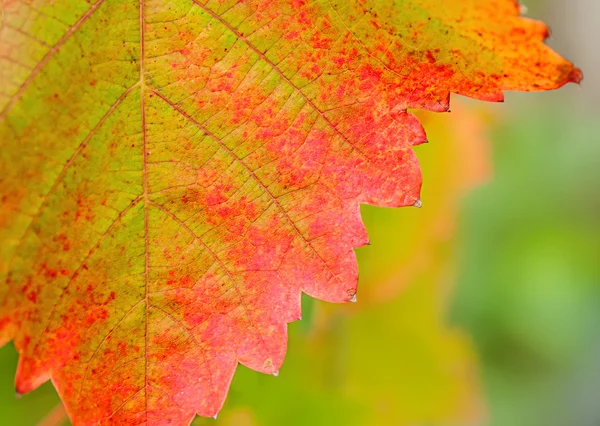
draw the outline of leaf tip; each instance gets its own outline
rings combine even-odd
[[[357,301],[357,297],[356,293],[351,297],[353,298],[349,299],[349,302],[354,303],[358,302]]]
[[[413,206],[419,208],[423,207],[422,206],[422,203],[420,199],[418,199],[414,202]]]
[[[569,82],[575,83],[576,84],[580,84],[583,80],[583,73],[580,68],[574,67],[573,68],[569,74],[568,78]]]
[[[271,374],[275,377],[278,377],[279,373],[279,370],[274,372]]]
[[[19,399],[22,398],[23,394],[21,393],[17,390],[15,392],[15,399]]]

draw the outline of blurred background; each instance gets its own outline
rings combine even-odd
[[[599,0],[527,0],[527,15],[550,23],[553,35],[548,43],[584,70],[585,79],[581,87],[571,85],[553,93],[509,94],[504,105],[481,104],[454,97],[451,114],[420,114],[431,143],[416,148],[424,171],[423,208],[388,209],[361,207],[372,245],[358,250],[361,275],[357,304],[332,305],[304,298],[302,321],[291,324],[288,356],[278,378],[239,368],[225,406],[218,419],[196,419],[195,425],[343,425],[454,426],[600,426],[600,49],[596,35],[600,11]],[[66,425],[56,394],[49,383],[17,400],[12,385],[18,357],[10,344],[0,349],[0,426]]]

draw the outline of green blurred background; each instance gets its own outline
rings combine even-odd
[[[198,425],[407,425],[600,426],[600,111],[600,50],[591,34],[600,13],[598,0],[528,1],[529,15],[550,23],[554,34],[550,44],[585,70],[586,78],[581,87],[570,86],[554,93],[510,94],[503,105],[484,105],[467,102],[451,114],[423,117],[431,143],[416,149],[424,169],[423,209],[388,210],[365,206],[361,209],[373,245],[358,250],[361,273],[358,304],[334,306],[304,298],[303,321],[291,325],[288,357],[279,377],[263,376],[240,366],[225,407],[218,420],[196,419]],[[10,344],[0,349],[0,425],[34,426],[58,405],[58,399],[50,383],[17,400],[12,383],[18,357]],[[486,149],[491,159],[491,175],[480,185],[488,167]]]

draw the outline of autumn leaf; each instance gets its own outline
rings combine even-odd
[[[188,424],[196,413],[213,417],[222,405],[238,362],[263,373],[276,373],[284,360],[288,322],[300,319],[300,293],[337,303],[354,299],[358,275],[354,250],[368,241],[359,213],[360,203],[392,207],[418,204],[421,175],[412,147],[427,140],[419,121],[406,109],[448,110],[450,92],[490,101],[502,101],[502,90],[546,90],[581,80],[581,72],[542,44],[549,33],[543,24],[521,18],[515,0],[446,2],[442,0],[352,1],[255,0],[237,1],[156,0],[139,2],[62,0],[47,2],[4,0],[0,41],[0,185],[1,189],[0,234],[0,344],[13,340],[20,356],[16,379],[17,392],[26,393],[51,378],[75,424]]]
[[[420,111],[419,118],[426,125],[433,149],[423,146],[416,150],[427,181],[422,192],[426,209],[385,209],[364,205],[362,212],[373,245],[357,252],[361,277],[359,303],[340,306],[311,301],[312,313],[304,314],[303,321],[290,326],[289,350],[278,380],[242,369],[235,376],[229,396],[215,423],[212,419],[196,419],[193,425],[240,426],[294,426],[298,425],[327,426],[334,424],[353,426],[389,425],[401,426],[424,425],[484,425],[485,411],[477,378],[477,361],[473,345],[461,330],[447,325],[445,319],[455,275],[457,205],[467,192],[487,178],[490,165],[486,127],[490,114],[479,105],[454,101],[451,115]]]

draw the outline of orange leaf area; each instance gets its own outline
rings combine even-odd
[[[358,208],[362,204],[395,207],[420,204],[421,172],[413,147],[426,141],[425,130],[409,108],[446,111],[451,92],[483,100],[500,101],[504,90],[549,90],[581,79],[581,71],[542,44],[548,33],[544,24],[521,18],[515,0],[449,2],[442,0],[329,0],[310,2],[302,0],[142,0],[56,0],[52,2],[4,1],[0,34],[0,283],[0,345],[12,340],[20,355],[16,381],[17,391],[25,394],[51,378],[75,424],[188,424],[196,414],[213,417],[221,408],[238,363],[271,375],[279,370],[286,352],[287,324],[301,317],[301,293],[334,303],[354,300],[359,275],[354,249],[369,242]]]

